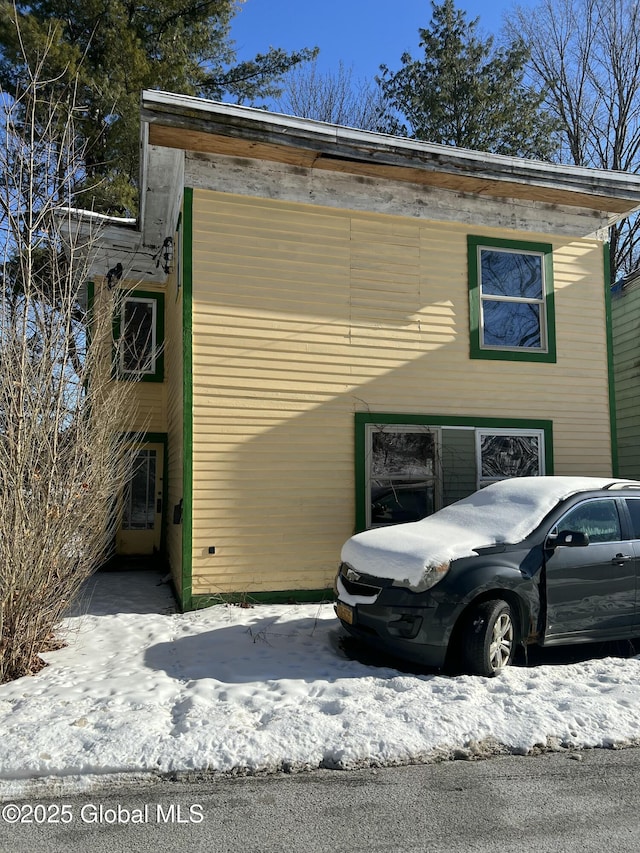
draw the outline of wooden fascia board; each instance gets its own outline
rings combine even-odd
[[[508,197],[551,204],[567,205],[609,214],[614,222],[640,207],[640,183],[636,176],[570,167],[564,167],[425,144],[316,123],[249,110],[247,116],[231,111],[216,112],[210,106],[202,108],[197,106],[177,112],[169,107],[142,108],[142,120],[149,123],[148,134],[149,144],[197,152],[265,160],[296,166],[412,183],[497,198]]]
[[[306,168],[313,168],[380,179],[394,180],[493,197],[510,197],[553,204],[573,206],[618,214],[627,214],[640,203],[640,192],[637,200],[630,203],[628,198],[600,194],[596,188],[591,192],[563,188],[540,182],[534,183],[523,178],[516,180],[507,173],[489,176],[478,171],[474,175],[469,168],[438,168],[435,164],[422,162],[408,163],[393,155],[366,158],[363,153],[356,160],[351,153],[326,152],[317,147],[302,148],[271,141],[263,142],[227,135],[167,126],[156,123],[149,130],[150,144],[171,148],[179,148],[201,153],[220,154],[242,158],[265,160]]]

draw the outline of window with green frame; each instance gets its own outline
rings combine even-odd
[[[556,362],[552,246],[548,244],[468,236],[468,259],[471,349],[471,358]]]
[[[136,290],[122,297],[119,314],[114,323],[115,353],[115,374],[121,379],[140,381],[162,382],[164,378],[163,346],[164,342],[164,297],[162,293]]]
[[[449,416],[359,413],[355,415],[356,437],[356,529],[361,530],[377,526],[418,520],[496,480],[517,476],[535,476],[553,473],[552,422],[547,420],[478,418]]]

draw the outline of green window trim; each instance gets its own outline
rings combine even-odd
[[[126,293],[123,299],[123,307],[127,302],[136,300],[153,302],[155,306],[154,317],[154,345],[153,370],[148,372],[132,371],[125,371],[120,362],[121,355],[119,344],[122,332],[122,316],[119,312],[114,318],[114,345],[113,368],[114,378],[124,381],[135,381],[160,383],[164,382],[164,348],[165,326],[164,294],[160,292],[140,290],[136,289]]]
[[[605,307],[607,354],[607,364],[609,399],[609,412],[612,472],[613,476],[619,476],[618,432],[617,427],[616,402],[616,387],[613,354],[613,329],[611,295],[611,258],[610,245],[607,241],[603,246],[603,266],[605,297]]]
[[[476,359],[556,363],[556,348],[555,309],[553,278],[553,249],[552,244],[481,237],[469,235],[467,239],[468,245],[468,267],[470,326],[470,357]],[[508,347],[482,344],[482,308],[480,251],[484,248],[541,255],[544,280],[544,293],[540,303],[543,309],[544,317],[541,321],[541,347]]]
[[[180,210],[176,227],[176,237],[175,256],[177,260],[175,267],[175,302],[178,302],[183,285],[183,266],[182,259],[184,254],[183,247],[184,234],[183,233],[183,214]]]
[[[403,414],[377,413],[355,413],[355,469],[356,511],[355,528],[357,533],[367,529],[367,505],[369,498],[367,490],[368,477],[367,462],[367,429],[369,425],[378,426],[390,425],[399,426],[403,425],[439,428],[440,427],[476,429],[481,430],[494,429],[499,432],[511,429],[521,431],[540,431],[543,436],[543,453],[544,475],[552,475],[554,471],[553,440],[553,424],[552,420],[534,419]]]

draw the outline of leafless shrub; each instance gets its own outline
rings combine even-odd
[[[74,186],[83,168],[84,152],[78,148],[73,120],[79,108],[75,103],[73,81],[42,80],[41,67],[27,67],[23,90],[13,101],[0,92],[0,131],[4,136],[0,150],[0,533],[0,683],[37,671],[43,665],[39,654],[55,644],[55,629],[83,582],[108,555],[115,537],[116,496],[126,480],[128,433],[125,413],[132,413],[130,384],[111,381],[113,300],[119,297],[106,291],[98,310],[87,288],[87,267],[98,233],[99,217],[84,217],[73,210]]]

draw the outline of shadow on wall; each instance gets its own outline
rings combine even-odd
[[[201,589],[268,591],[275,577],[278,588],[323,587],[333,582],[342,543],[355,532],[354,412],[497,418],[561,419],[566,443],[569,419],[590,410],[575,441],[575,460],[590,458],[588,474],[610,474],[608,399],[602,377],[607,356],[603,306],[601,335],[595,335],[588,317],[576,320],[573,308],[584,284],[592,297],[594,271],[603,269],[600,244],[575,245],[569,238],[554,241],[559,253],[556,309],[561,367],[572,375],[571,388],[579,402],[571,408],[556,364],[470,360],[466,227],[316,211],[304,217],[297,206],[263,204],[256,213],[249,202],[215,198],[215,226],[223,239],[213,241],[205,230],[194,234],[194,421],[197,479],[194,497],[193,579],[202,579]],[[573,339],[589,341],[590,361],[564,343],[570,317]]]

